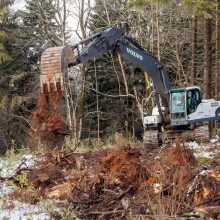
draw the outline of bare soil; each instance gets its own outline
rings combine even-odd
[[[63,98],[62,92],[59,88],[59,90],[55,91],[40,93],[35,111],[32,113],[31,120],[31,124],[33,129],[31,131],[31,137],[28,143],[32,146],[36,146],[36,142],[40,140],[44,144],[49,147],[54,148],[58,146],[62,146],[65,137],[69,132],[68,126],[65,122],[61,109],[61,102]]]

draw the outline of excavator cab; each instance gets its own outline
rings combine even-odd
[[[199,87],[189,87],[185,88],[181,88],[171,89],[170,91],[171,99],[170,97],[171,117],[171,124],[174,125],[185,125],[189,124],[187,118],[188,120],[188,115],[196,111],[196,110],[198,106],[201,102],[201,95]]]

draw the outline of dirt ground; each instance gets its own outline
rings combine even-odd
[[[132,148],[128,145],[120,146],[91,153],[76,153],[69,150],[56,148],[38,156],[44,159],[36,164],[36,168],[26,171],[28,183],[21,191],[14,194],[13,196],[23,198],[23,200],[32,204],[36,203],[41,199],[53,198],[57,199],[66,200],[74,207],[77,215],[80,219],[131,219],[141,215],[145,219],[167,219],[184,216],[193,215],[198,217],[204,215],[216,219],[220,219],[219,211],[220,205],[220,164],[216,162],[215,166],[205,169],[197,164],[196,159],[194,158],[192,150],[177,144],[177,147],[169,146],[156,149],[150,153],[142,147],[137,146]],[[31,193],[27,189],[31,187],[34,191]]]
[[[162,148],[160,147],[149,152],[146,148],[139,146],[130,147],[122,137],[118,135],[115,147],[91,153],[76,153],[65,148],[63,144],[66,134],[68,134],[68,127],[65,123],[61,112],[60,105],[62,98],[62,92],[59,90],[53,92],[41,93],[39,97],[37,106],[32,115],[31,123],[33,128],[31,141],[34,146],[38,138],[50,148],[46,152],[37,156],[42,158],[33,169],[24,170],[27,173],[27,182],[20,191],[15,192],[10,196],[22,198],[25,201],[32,204],[36,203],[41,199],[53,199],[68,200],[68,204],[73,206],[77,216],[81,219],[134,219],[139,216],[143,219],[166,219],[182,217],[188,218],[192,215],[199,218],[202,216],[210,217],[213,219],[220,219],[220,167],[219,160],[215,160],[207,167],[200,166],[195,158],[192,150],[177,141],[175,146],[168,145]],[[15,177],[14,182],[19,185],[20,184]],[[20,170],[17,175],[22,172],[24,171]]]

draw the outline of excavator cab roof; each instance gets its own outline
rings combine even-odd
[[[192,90],[198,89],[200,92],[200,87],[196,86],[189,86],[191,87],[186,87],[172,88],[170,91],[170,93],[182,92]]]

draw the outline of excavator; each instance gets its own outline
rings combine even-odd
[[[207,100],[202,99],[201,91],[198,86],[193,86],[182,88],[171,88],[169,76],[165,68],[155,56],[143,47],[129,34],[118,28],[109,27],[98,32],[72,46],[66,46],[49,48],[44,51],[41,57],[41,65],[40,86],[41,92],[48,91],[64,90],[64,84],[63,86],[64,75],[69,68],[91,60],[110,51],[120,55],[126,61],[130,63],[136,68],[140,69],[148,74],[153,84],[154,96],[155,104],[150,115],[143,114],[144,136],[143,134],[144,145],[153,147],[168,140],[183,136],[190,133],[190,139],[201,140],[209,139],[208,121],[216,121],[220,120],[220,102],[213,99]]]

